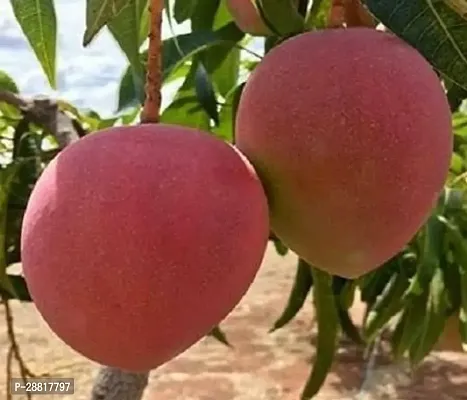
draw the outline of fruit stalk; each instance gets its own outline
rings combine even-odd
[[[341,0],[333,0],[329,11],[327,23],[327,28],[338,28],[342,27],[345,21],[345,1]]]
[[[372,16],[362,4],[361,0],[333,0],[328,17],[328,28],[341,28],[345,26],[348,27],[354,27],[359,26],[373,28],[377,25],[376,22]]]
[[[147,70],[145,90],[146,95],[141,118],[141,123],[158,123],[161,103],[161,97],[162,75],[161,67],[162,59],[162,43],[161,36],[162,16],[164,5],[164,0],[151,0],[149,3],[150,25]]]

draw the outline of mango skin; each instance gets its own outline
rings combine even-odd
[[[272,34],[271,30],[267,26],[262,19],[260,14],[255,4],[254,0],[227,0],[226,3],[227,7],[239,29],[246,33],[256,36],[268,36]]]
[[[272,230],[282,241],[305,260],[321,269],[343,277],[355,278],[375,269],[400,251],[426,221],[442,189],[448,172],[453,144],[450,109],[441,84],[428,62],[412,47],[391,34],[367,28],[349,28],[301,34],[284,42],[267,54],[248,80],[241,97],[236,120],[236,145],[252,162],[264,184],[269,201]]]
[[[254,36],[269,36],[274,34],[262,19],[260,13],[255,4],[255,0],[226,0],[226,6],[240,30]],[[289,0],[295,3],[298,8],[298,0]]]
[[[188,128],[160,124],[111,128],[85,137],[68,147],[51,162],[41,176],[29,200],[22,227],[22,249],[23,271],[35,305],[52,330],[66,343],[79,353],[96,362],[130,371],[145,371],[155,368],[179,354],[203,337],[233,309],[252,283],[263,257],[269,234],[267,202],[263,189],[252,167],[235,148],[207,134]]]

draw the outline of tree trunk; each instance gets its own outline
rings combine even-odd
[[[132,373],[109,367],[101,367],[95,381],[92,391],[90,400],[141,400],[145,389],[148,383],[149,373]]]

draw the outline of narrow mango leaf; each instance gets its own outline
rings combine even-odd
[[[369,305],[374,304],[377,299],[383,292],[389,283],[392,276],[398,273],[400,267],[398,261],[398,257],[396,256],[388,261],[381,267],[365,275],[358,280],[361,293],[361,300]]]
[[[143,12],[147,7],[147,0],[127,0],[127,3],[115,17],[108,21],[107,26],[110,32],[126,56],[136,73],[142,74],[139,49],[141,44],[140,40],[141,36],[141,28]]]
[[[221,326],[217,326],[213,328],[208,335],[214,338],[221,343],[229,347],[232,347],[227,338],[227,337],[223,331],[220,327]]]
[[[122,76],[120,83],[119,90],[118,103],[117,112],[130,107],[135,107],[143,104],[145,96],[144,89],[144,82],[141,78],[136,75],[130,65]]]
[[[234,143],[234,134],[236,114],[241,93],[245,84],[243,82],[228,93],[224,103],[221,107],[219,125],[212,128],[212,132],[218,137],[230,143]],[[272,239],[277,252],[281,255],[287,254],[288,250],[279,239]]]
[[[258,9],[265,23],[269,28],[273,32],[279,36],[283,37],[298,33],[304,30],[304,19],[300,14],[296,5],[296,2],[291,0],[255,0]]]
[[[234,90],[232,98],[232,121],[233,139],[233,143],[235,143],[236,121],[237,112],[241,97],[244,88],[246,83],[244,82]],[[276,251],[281,255],[287,255],[288,249],[280,240],[276,240],[274,243]]]
[[[448,305],[446,294],[446,289],[443,277],[443,273],[441,269],[437,269],[430,284],[428,300],[421,333],[419,337],[410,348],[409,354],[411,363],[416,366],[429,354],[440,337],[443,332],[447,317]]]
[[[410,284],[410,282],[404,271],[402,269],[398,274],[393,276],[389,284],[385,289],[385,290],[375,303],[370,308],[364,327],[364,336],[369,341],[373,341],[376,337],[381,329],[403,308],[405,299],[404,294],[407,290]]]
[[[233,136],[232,123],[232,109],[231,104],[226,104],[222,105],[219,112],[219,125],[212,127],[211,131],[216,137],[229,143],[232,143]]]
[[[310,265],[300,258],[297,265],[296,273],[292,288],[286,306],[281,315],[274,324],[270,332],[277,330],[283,327],[295,317],[302,308],[313,284],[313,277]]]
[[[446,288],[446,296],[450,306],[450,310],[454,309],[458,311],[461,307],[461,305],[463,293],[461,288],[462,284],[462,267],[455,259],[455,254],[453,253],[452,244],[447,240],[446,252],[446,256],[442,258],[441,268],[443,272],[445,286]],[[448,258],[453,260],[447,260]]]
[[[275,237],[271,239],[273,243],[276,251],[279,255],[284,256],[288,253],[289,250],[279,238]],[[231,118],[233,119],[232,124],[232,128],[234,131],[234,128],[235,118]],[[241,84],[244,85],[245,83]]]
[[[339,324],[342,331],[348,338],[358,345],[362,345],[364,342],[359,330],[351,318],[349,310],[354,300],[357,284],[356,280],[353,280],[337,276],[332,276],[332,289],[334,294],[334,298],[339,320]]]
[[[426,309],[427,307],[429,292],[428,287],[419,295],[417,296],[411,295],[405,306],[403,313],[404,317],[401,320],[405,323],[400,328],[401,330],[399,334],[397,343],[393,343],[393,353],[396,359],[401,359],[405,354],[419,338],[423,331],[423,327]]]
[[[174,18],[177,23],[180,24],[191,18],[198,5],[198,0],[174,0],[173,15]]]
[[[316,356],[312,371],[306,383],[301,396],[301,400],[308,400],[318,393],[325,380],[325,379],[331,368],[337,348],[337,344],[339,331],[339,319],[332,284],[333,281],[332,276],[315,268],[312,268],[312,273],[314,284],[313,297],[315,308],[318,327],[318,334],[316,352]]]
[[[362,345],[365,343],[363,339],[359,329],[354,323],[351,317],[349,310],[342,306],[336,298],[336,304],[338,312],[339,322],[342,332],[353,342],[358,345]]]
[[[211,79],[208,74],[202,62],[198,62],[196,71],[195,76],[195,89],[198,100],[200,104],[209,116],[214,122],[217,127],[219,124],[219,114],[217,101],[216,96]]]
[[[397,361],[401,359],[397,355],[400,351],[401,348],[405,348],[408,346],[403,346],[401,343],[402,338],[405,326],[406,326],[408,317],[408,313],[404,311],[400,314],[393,331],[390,340],[392,351],[393,358]]]
[[[214,71],[210,72],[212,79],[214,85],[221,95],[225,97],[236,85],[239,77],[240,63],[240,49],[236,47],[231,47],[227,55],[223,59],[218,67]]]
[[[340,294],[336,295],[340,306],[341,307],[346,310],[350,309],[354,302],[357,286],[357,280],[346,280],[346,281],[341,289]]]
[[[126,7],[128,0],[86,0],[86,28],[83,39],[83,46],[88,46],[100,30],[110,21],[115,17]]]
[[[52,89],[56,89],[56,58],[57,36],[57,25],[56,14],[53,0],[10,0],[15,17],[34,52],[45,74]]]
[[[215,19],[221,0],[203,0],[202,5],[197,7],[194,9],[190,19],[191,21],[191,28],[193,32],[200,31],[212,31],[213,29]]]
[[[149,0],[145,1],[147,3],[143,10],[141,17],[140,26],[140,32],[138,46],[139,47],[148,39],[150,24],[150,15],[149,11],[148,2]]]
[[[427,288],[435,272],[439,267],[439,261],[443,251],[444,251],[444,236],[446,231],[445,226],[441,223],[437,214],[433,214],[428,220],[423,229],[424,230],[423,251],[416,273],[410,285],[410,293],[419,294],[425,288]]]
[[[0,90],[8,91],[14,93],[18,93],[19,91],[17,86],[14,80],[5,72],[0,70]]]
[[[0,287],[1,287],[13,296],[18,297],[6,273],[7,264],[6,259],[6,231],[7,213],[8,201],[11,187],[15,179],[19,169],[20,164],[15,162],[0,169]]]
[[[173,101],[163,112],[160,119],[162,123],[175,124],[194,128],[206,131],[210,131],[209,116],[201,106],[196,95],[195,82],[195,76],[198,64],[194,63],[191,68],[182,85],[175,96]]]
[[[467,21],[443,1],[423,0],[365,0],[367,7],[386,27],[417,49],[433,66],[437,70],[462,88],[467,89],[467,75],[465,71],[467,67]]]
[[[447,229],[447,233],[453,246],[454,257],[459,267],[460,281],[460,322],[460,331],[463,343],[467,344],[467,244],[462,234],[457,225],[443,217],[440,217],[440,221],[444,223]]]
[[[233,18],[227,6],[227,1],[223,0],[221,2],[220,0],[214,19],[213,26],[213,30],[219,29],[221,27],[233,21]]]

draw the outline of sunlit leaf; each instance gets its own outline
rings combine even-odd
[[[33,50],[46,76],[51,87],[56,90],[56,58],[57,36],[57,25],[56,14],[53,0],[10,0],[16,19]]]

